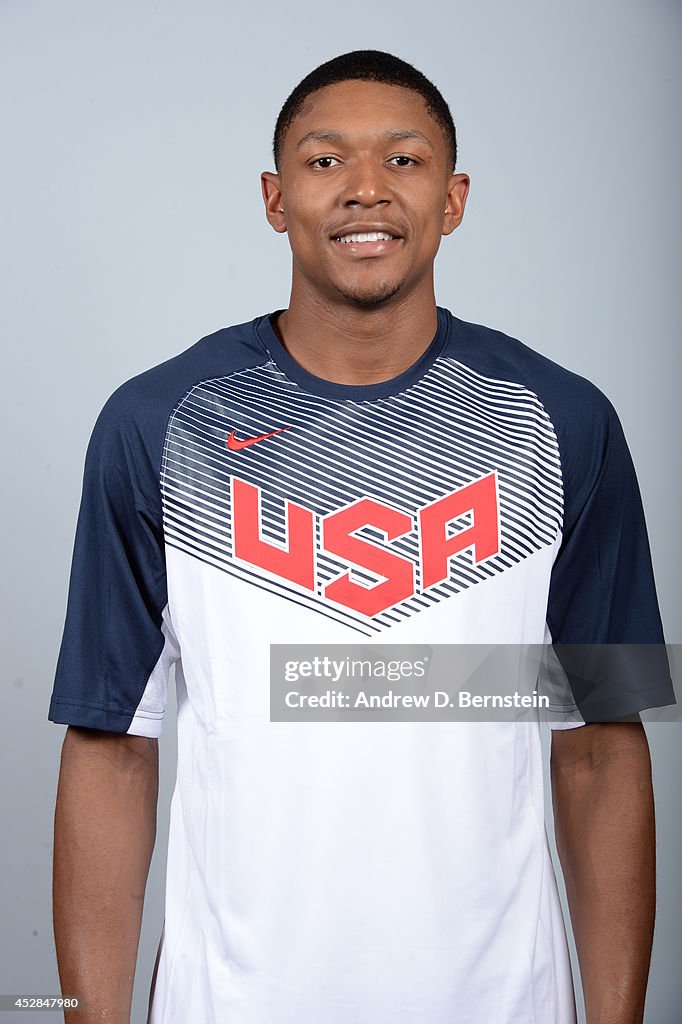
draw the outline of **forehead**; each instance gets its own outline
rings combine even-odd
[[[315,131],[328,131],[344,135],[352,139],[383,137],[389,132],[417,130],[428,137],[436,147],[445,145],[441,128],[428,111],[424,98],[413,90],[400,86],[361,80],[350,80],[323,87],[307,97],[301,109],[290,126],[285,139],[285,147],[293,149],[304,136]]]

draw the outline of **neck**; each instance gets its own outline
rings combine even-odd
[[[343,299],[336,302],[293,285],[288,309],[276,319],[275,329],[287,351],[309,373],[331,382],[352,385],[377,383],[391,379],[408,369],[425,352],[437,331],[437,313],[432,279],[428,286],[403,297],[396,296],[386,304],[373,307],[355,306]]]

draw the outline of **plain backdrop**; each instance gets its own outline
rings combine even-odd
[[[317,64],[347,50],[371,47],[392,51],[422,69],[444,91],[456,121],[460,153],[457,170],[470,173],[472,184],[463,224],[443,244],[437,261],[437,298],[458,316],[503,330],[594,381],[617,406],[637,468],[646,511],[667,641],[680,643],[680,229],[680,3],[670,0],[575,0],[570,5],[528,0],[404,4],[350,0],[328,6],[301,0],[243,5],[207,0],[95,2],[91,0],[6,0],[0,3],[0,257],[3,348],[3,587],[2,846],[0,992],[59,992],[51,922],[52,819],[63,728],[46,720],[63,618],[85,447],[97,414],[108,395],[124,380],[189,346],[205,334],[287,305],[290,269],[287,237],[274,235],[263,215],[258,173],[271,168],[270,137],[281,104],[295,84]],[[659,908],[645,1024],[678,1024],[680,1017],[679,726],[647,725],[654,763],[659,849]],[[153,962],[162,922],[168,806],[175,774],[175,701],[172,693],[160,748],[162,772],[158,838],[148,884],[132,1020],[143,1023]],[[23,1014],[21,1021],[58,1019],[55,1014]]]

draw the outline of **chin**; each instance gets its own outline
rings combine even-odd
[[[356,306],[367,307],[377,306],[386,303],[400,291],[403,285],[402,281],[396,282],[383,282],[368,286],[336,285],[337,290],[343,297]]]

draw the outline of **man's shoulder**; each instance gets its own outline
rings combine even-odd
[[[240,371],[261,365],[268,361],[269,357],[254,328],[259,317],[255,320],[221,328],[204,336],[179,353],[127,379],[113,391],[100,411],[95,430],[99,432],[133,432],[137,435],[157,437],[160,431],[164,431],[169,418],[176,407],[195,387],[205,381],[230,376]]]
[[[126,380],[114,391],[109,400],[122,411],[129,407],[133,411],[140,411],[152,405],[171,405],[182,398],[193,387],[203,381],[228,376],[238,371],[263,364],[269,357],[254,328],[255,320],[235,325],[223,327],[204,336],[177,354]]]
[[[561,364],[519,339],[496,328],[467,321],[450,314],[453,320],[447,354],[468,366],[470,370],[493,382],[515,385],[530,393],[542,405],[557,431],[571,434],[606,430],[615,410],[609,398],[593,381]]]

